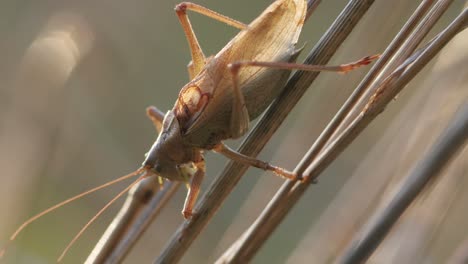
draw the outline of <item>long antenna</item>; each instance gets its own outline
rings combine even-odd
[[[7,247],[11,244],[12,241],[16,239],[20,232],[30,224],[41,217],[59,208],[71,202],[81,198],[87,195],[107,187],[114,184],[135,176],[141,174],[144,170],[144,168],[141,168],[131,173],[126,175],[89,190],[77,195],[57,204],[39,213],[25,221],[11,236],[8,243],[0,251],[0,258],[2,258],[5,252]]]
[[[101,214],[107,209],[119,198],[123,195],[142,179],[146,177],[147,177],[148,173],[144,173],[146,174],[141,175],[138,179],[131,184],[118,194],[112,199],[96,214],[89,220],[75,236],[69,243],[63,251],[57,260],[57,262],[60,262],[71,247],[81,236],[84,232]]]

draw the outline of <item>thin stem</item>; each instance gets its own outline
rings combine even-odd
[[[308,0],[307,3],[307,11],[305,20],[308,20],[309,18],[313,13],[319,5],[321,2],[321,0]]]
[[[362,108],[367,102],[381,82],[404,61],[411,55],[433,27],[435,24],[448,8],[453,1],[454,0],[438,0],[435,4],[424,17],[422,17],[434,1],[434,0],[422,2],[410,20],[408,26],[417,26],[411,31],[406,32],[410,34],[405,38],[398,39],[398,37],[394,40],[403,41],[398,48],[394,47],[395,49],[391,56],[387,57],[388,61],[385,65],[382,64],[378,72],[376,72],[375,80],[365,79],[362,84],[367,84],[368,85],[367,89],[360,90],[361,86],[357,89],[362,92],[359,97],[354,103],[354,108],[348,111],[339,126],[335,129],[335,133],[342,130],[347,127],[352,120],[359,114]]]
[[[130,192],[125,203],[88,257],[85,263],[100,263],[107,261],[110,263],[120,263],[130,251],[135,244],[151,223],[159,214],[166,204],[173,196],[180,186],[180,182],[165,182],[161,188],[157,178],[151,177],[144,180]]]
[[[340,257],[337,263],[349,264],[354,263],[364,263],[379,245],[393,226],[409,205],[414,201],[431,179],[440,176],[441,171],[445,168],[461,149],[466,145],[468,138],[468,104],[465,104],[443,134],[439,136],[437,141],[423,158],[419,161],[415,167],[407,176],[402,184],[402,189],[398,191],[391,200],[389,204],[374,218],[375,220],[364,226],[359,234],[352,241],[347,247],[344,254]]]
[[[220,262],[241,261],[248,261],[254,255],[280,223],[310,185],[308,184],[287,181],[280,189],[261,214],[251,226],[225,253],[218,261]],[[315,143],[298,166],[295,171],[301,171],[313,160],[313,164],[303,173],[307,178],[306,183],[313,182],[320,174],[351,142],[384,108],[394,97],[406,84],[427,62],[436,53],[425,53],[424,57],[420,56],[418,62],[410,66],[412,76],[407,73],[401,76],[399,72],[393,78],[398,81],[392,82],[393,88],[388,88],[387,92],[391,90],[391,94],[380,98],[386,98],[386,100],[380,100],[378,104],[373,104],[372,116],[370,111],[365,119],[356,120],[349,126],[346,134],[341,134],[335,138],[333,142],[326,145],[326,140],[321,136]],[[462,28],[461,25],[453,25],[443,32],[443,38],[439,38],[436,46],[432,45],[431,52],[438,51]],[[386,82],[386,87],[390,87],[390,82]],[[377,86],[374,92],[380,89]],[[453,32],[454,27],[457,31]],[[325,145],[326,148],[322,150]]]

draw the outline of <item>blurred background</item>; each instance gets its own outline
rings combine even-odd
[[[145,108],[152,104],[165,111],[172,107],[179,90],[188,80],[186,68],[190,55],[184,35],[173,9],[179,1],[70,1],[28,1],[2,0],[0,6],[0,244],[7,241],[12,232],[27,218],[69,197],[130,172],[139,167],[147,151],[157,136],[151,123],[145,116]],[[257,263],[326,263],[337,254],[374,208],[385,203],[386,196],[443,130],[460,105],[468,101],[468,34],[465,30],[455,39],[421,72],[386,110],[319,179],[253,260]],[[375,263],[440,263],[447,259],[468,235],[465,224],[468,219],[466,170],[466,151],[444,172],[446,177],[434,184],[409,210],[370,262]],[[368,69],[363,68],[345,75],[322,74],[259,157],[292,170]],[[282,179],[255,169],[250,169],[211,222],[184,257],[182,263],[205,263],[215,261],[253,221],[282,183]],[[7,263],[53,263],[70,239],[100,208],[127,184],[116,185],[73,203],[39,220],[24,231],[8,250],[5,258]],[[380,0],[375,3],[333,59],[330,64],[349,62],[364,56],[382,52],[420,2],[401,0],[388,1]],[[180,213],[186,189],[182,187],[127,258],[125,263],[151,263],[183,219]],[[236,34],[235,29],[196,14],[189,15],[205,54],[214,54]],[[344,0],[329,0],[322,3],[305,26],[300,43],[307,43],[302,59],[348,2]],[[270,0],[250,1],[246,0],[228,1],[198,0],[200,4],[243,22],[248,23],[270,4]],[[64,263],[82,263],[122,204],[120,200],[87,231],[66,256]],[[226,158],[210,153],[206,155],[207,173],[203,188],[216,176],[226,162]],[[465,0],[456,0],[428,37],[432,37],[449,23],[464,7]],[[241,141],[228,141],[228,145],[235,146]]]

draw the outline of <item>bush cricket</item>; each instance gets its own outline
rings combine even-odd
[[[239,138],[247,132],[250,121],[259,116],[278,95],[289,77],[291,70],[346,72],[368,64],[379,55],[365,57],[355,62],[334,66],[307,65],[294,63],[300,51],[296,45],[305,20],[307,5],[306,0],[276,0],[261,14],[248,25],[235,20],[193,3],[185,2],[176,5],[175,10],[188,42],[191,54],[191,61],[187,66],[190,80],[181,90],[173,108],[164,115],[154,106],[147,107],[147,114],[160,134],[147,154],[142,166],[134,172],[69,199],[52,207],[29,219],[10,237],[13,241],[21,230],[39,217],[54,210],[63,205],[90,193],[128,178],[139,176],[137,180],[122,191],[94,216],[76,236],[61,255],[59,262],[72,244],[82,233],[108,206],[142,179],[148,177],[159,177],[172,181],[183,181],[188,183],[188,191],[182,212],[184,218],[188,219],[192,216],[194,207],[205,172],[204,151],[213,151],[221,154],[234,161],[275,173],[284,178],[292,180],[300,179],[300,175],[296,175],[284,169],[234,151],[224,144],[223,140]],[[206,57],[202,51],[187,15],[188,10],[204,15],[241,30],[225,47],[214,56]]]

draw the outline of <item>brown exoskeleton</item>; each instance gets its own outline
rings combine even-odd
[[[273,172],[278,175],[292,180],[298,177],[291,172],[232,150],[223,144],[223,140],[238,138],[244,135],[248,129],[249,122],[261,114],[280,92],[289,76],[290,70],[346,72],[369,63],[378,56],[366,57],[353,63],[334,66],[303,65],[294,63],[299,53],[296,46],[306,15],[307,4],[305,0],[276,0],[264,12],[248,25],[242,23],[195,4],[186,2],[177,5],[175,9],[186,35],[191,52],[192,60],[188,67],[190,81],[181,90],[173,108],[163,116],[155,107],[149,107],[146,112],[158,130],[162,130],[147,155],[142,167],[130,174],[74,197],[48,209],[26,221],[9,239],[13,240],[24,227],[43,215],[69,202],[116,182],[139,175],[139,179],[114,198],[112,202],[127,191],[143,177],[158,176],[173,181],[190,181],[188,193],[182,212],[185,218],[191,217],[193,207],[200,189],[200,185],[205,173],[204,151],[211,150],[222,154],[232,160]],[[187,9],[203,14],[241,30],[217,55],[208,58],[203,54],[186,13]],[[104,210],[108,207],[109,203],[83,228],[68,246],[60,258],[83,231]],[[193,175],[185,176],[191,170]]]
[[[277,0],[272,4],[258,17],[249,26],[192,3],[180,3],[175,9],[186,35],[191,52],[192,60],[188,67],[190,82],[183,87],[173,108],[167,112],[162,123],[162,131],[150,150],[143,164],[144,169],[151,174],[159,175],[169,180],[182,181],[186,180],[178,170],[182,164],[193,163],[197,171],[192,177],[182,213],[186,219],[192,215],[192,209],[198,195],[201,182],[205,173],[205,166],[203,158],[203,151],[212,150],[238,162],[273,172],[288,179],[295,179],[296,175],[283,169],[241,154],[232,150],[222,143],[223,140],[242,137],[248,129],[249,122],[261,114],[279,93],[287,80],[291,69],[312,70],[312,71],[323,70],[345,72],[357,67],[368,64],[374,57],[366,57],[354,63],[337,66],[322,66],[293,64],[299,52],[295,47],[305,19],[307,5],[305,0]],[[186,14],[186,10],[194,10],[242,30],[219,53],[206,59],[199,45]],[[151,107],[148,112],[157,126],[161,126],[161,120],[155,115],[156,109]]]

